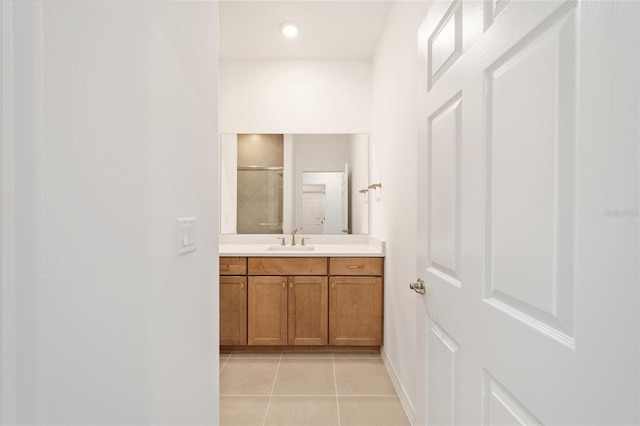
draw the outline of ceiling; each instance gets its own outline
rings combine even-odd
[[[373,0],[347,1],[334,1],[330,0],[316,1],[299,0],[289,1],[260,1],[229,0],[220,2],[220,58],[225,59],[371,59],[384,26],[390,2]],[[296,22],[300,27],[300,35],[294,39],[288,39],[280,33],[279,26],[286,21]]]

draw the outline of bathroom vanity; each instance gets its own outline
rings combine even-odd
[[[382,341],[384,243],[368,235],[371,204],[380,194],[379,186],[369,181],[369,143],[367,134],[288,134],[228,133],[220,137],[220,346],[229,351],[346,351],[379,352]]]
[[[243,351],[303,351],[307,352],[344,351],[378,352],[382,341],[384,245],[364,236],[358,240],[340,244],[320,244],[304,247],[278,246],[263,243],[270,240],[263,237],[262,243],[248,243],[220,244],[220,344],[222,350]]]

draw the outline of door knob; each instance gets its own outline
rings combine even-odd
[[[424,281],[422,278],[418,278],[417,282],[413,283],[413,282],[409,284],[410,289],[411,289],[420,294],[425,294],[425,290]]]

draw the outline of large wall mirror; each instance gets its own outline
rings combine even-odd
[[[221,199],[220,232],[224,234],[279,234],[288,233],[295,229],[304,234],[367,234],[369,227],[368,196],[362,190],[367,188],[369,180],[369,142],[367,134],[222,134],[220,142]]]

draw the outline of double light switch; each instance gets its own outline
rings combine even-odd
[[[195,250],[196,248],[195,232],[196,218],[181,218],[177,219],[177,240],[178,256]]]

